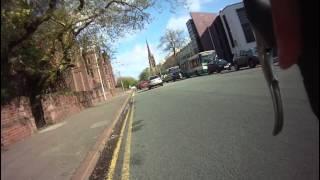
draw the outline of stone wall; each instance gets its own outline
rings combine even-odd
[[[29,99],[25,97],[15,99],[8,104],[1,107],[1,147],[5,147],[29,136],[37,131],[34,118],[32,114]],[[55,95],[51,94],[43,96],[42,101],[44,116],[47,125],[54,124],[62,121],[69,116],[73,114],[78,113],[84,109],[95,105],[104,101],[103,93],[96,91],[83,91],[81,92],[76,92],[71,95]],[[107,91],[106,95],[109,100],[112,96],[111,93]]]
[[[42,103],[45,121],[46,121],[46,124],[54,124],[59,122],[71,115],[80,112],[83,108],[84,110],[84,105],[81,104],[77,97],[77,96],[57,95],[47,95],[42,98]]]
[[[4,147],[8,145],[16,142],[24,138],[29,136],[37,130],[30,106],[29,99],[24,97],[20,97],[22,98],[17,98],[12,101],[8,104],[3,106],[1,106],[1,147]]]

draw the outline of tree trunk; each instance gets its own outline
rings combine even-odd
[[[38,129],[44,127],[46,124],[44,117],[44,114],[42,105],[41,100],[41,96],[37,96],[36,94],[31,94],[29,97],[32,113],[35,120],[36,125]]]

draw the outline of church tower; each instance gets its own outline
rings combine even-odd
[[[154,57],[150,50],[147,40],[146,42],[148,53],[149,67],[150,75],[156,75],[156,65]]]

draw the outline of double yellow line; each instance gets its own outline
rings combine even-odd
[[[132,126],[132,122],[134,111],[134,99],[133,99],[135,94],[133,92],[132,97],[132,104],[130,112],[127,113],[123,126],[122,126],[119,139],[116,145],[116,147],[113,153],[113,155],[111,163],[109,167],[107,178],[107,180],[112,180],[113,178],[117,163],[117,162],[119,155],[120,148],[122,141],[125,128],[127,124],[128,119],[129,119],[128,126],[129,126],[128,129],[127,137],[125,145],[124,159],[123,160],[121,175],[121,180],[129,180],[130,176],[130,162],[131,142]],[[130,118],[129,116],[130,113]]]

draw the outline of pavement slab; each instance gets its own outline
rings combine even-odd
[[[84,110],[67,118],[62,122],[48,127],[40,131],[28,138],[13,145],[9,146],[7,151],[1,152],[1,179],[8,180],[26,180],[30,179],[35,180],[41,179],[52,180],[57,179],[61,180],[66,179],[70,179],[76,170],[96,143],[100,135],[111,126],[113,122],[117,117],[121,108],[127,99],[129,94],[127,93],[114,98],[104,103]]]

